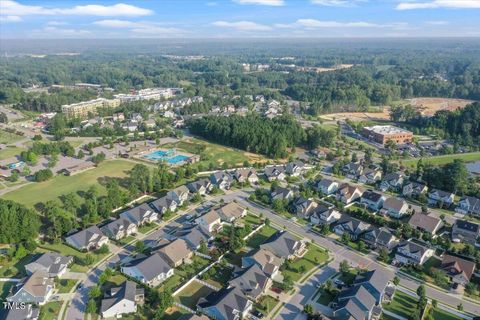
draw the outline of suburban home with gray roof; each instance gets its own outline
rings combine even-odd
[[[265,294],[267,290],[271,285],[272,281],[262,270],[257,264],[253,264],[247,268],[243,269],[238,272],[234,273],[233,278],[229,282],[230,286],[239,288],[246,296],[255,301],[260,297]]]
[[[175,240],[174,240],[163,246],[159,249],[157,251],[158,254],[173,267],[177,267],[184,263],[185,261],[193,256],[193,251],[189,247],[186,241],[180,238]]]
[[[211,210],[194,220],[199,225],[202,230],[208,234],[212,234],[214,232],[218,232],[222,227],[221,222],[221,218],[217,211],[213,209],[211,209]]]
[[[291,260],[297,257],[303,256],[307,252],[306,243],[302,240],[300,240],[287,231],[279,231],[274,234],[264,243],[260,245],[260,248],[267,250],[279,257],[287,260]]]
[[[234,201],[227,203],[220,208],[216,210],[221,219],[221,220],[226,222],[231,223],[238,219],[243,217],[247,215],[247,210]]]
[[[474,273],[476,264],[472,261],[467,260],[453,255],[444,254],[442,259],[442,263],[440,268],[445,272],[452,282],[460,285],[464,286],[469,283],[471,278]]]
[[[365,205],[372,210],[377,211],[383,206],[383,202],[385,201],[385,197],[381,194],[373,191],[372,190],[368,190],[363,193],[361,197],[360,202]]]
[[[336,234],[341,236],[346,232],[352,240],[356,240],[365,232],[370,229],[371,225],[355,218],[351,217],[347,215],[342,215],[341,219],[336,223],[333,229]]]
[[[423,184],[416,182],[409,182],[403,186],[402,193],[403,196],[410,197],[416,197],[427,192],[428,191],[428,187],[424,184]]]
[[[121,267],[121,272],[130,277],[142,283],[153,287],[158,285],[170,277],[174,274],[174,270],[157,252],[147,257],[143,256],[132,260],[127,263]]]
[[[115,240],[119,240],[130,235],[137,233],[138,229],[134,223],[128,219],[121,217],[105,225],[101,229],[104,234],[110,238]]]
[[[382,172],[380,168],[376,166],[372,167],[369,167],[364,169],[362,173],[358,178],[358,182],[365,184],[373,184],[381,180],[382,176]]]
[[[306,170],[306,166],[305,165],[302,161],[296,160],[297,161],[290,162],[286,164],[285,169],[286,173],[290,175],[291,176],[299,176]]]
[[[271,197],[272,201],[277,200],[288,200],[288,201],[292,200],[294,196],[294,192],[290,189],[278,186],[271,192]]]
[[[464,214],[470,214],[478,216],[480,215],[480,199],[473,197],[469,196],[465,196],[460,199],[455,210],[456,212]]]
[[[429,205],[438,205],[447,206],[447,207],[453,204],[455,195],[453,193],[436,189],[432,189],[428,194],[428,201]]]
[[[137,288],[137,283],[128,280],[123,282],[120,286],[111,288],[108,292],[106,292],[101,302],[100,312],[103,318],[118,318],[123,315],[137,312],[137,305],[142,305],[144,302],[144,288]]]
[[[348,163],[342,167],[342,171],[345,176],[350,179],[356,179],[363,174],[364,167],[361,162],[351,162],[349,163]]]
[[[69,236],[65,239],[68,244],[73,247],[80,251],[85,250],[89,251],[90,250],[95,250],[100,248],[103,244],[108,244],[109,240],[101,231],[97,226],[92,226],[88,228],[75,233]]]
[[[201,195],[204,195],[208,193],[212,190],[213,186],[209,179],[205,178],[203,178],[196,181],[190,183],[186,185],[186,186],[190,192],[190,193],[195,194],[197,193]]]
[[[370,247],[375,248],[384,248],[390,251],[398,244],[398,240],[389,230],[385,228],[380,228],[372,227],[369,229],[360,236]]]
[[[167,197],[174,200],[179,206],[182,206],[184,202],[188,201],[189,193],[190,193],[188,188],[184,185],[182,185],[172,190],[167,193]]]
[[[159,217],[158,218],[158,213],[154,211],[152,207],[151,207],[146,203],[142,203],[144,204],[139,205],[121,213],[120,217],[128,219],[132,222],[138,227],[146,224],[158,221]]]
[[[6,316],[3,320],[38,320],[40,315],[40,308],[36,307],[35,307],[31,304],[27,304],[26,303],[25,308],[13,308],[7,311]],[[1,318],[1,314],[0,312],[0,316]]]
[[[431,234],[431,235],[435,235],[440,229],[443,225],[443,224],[442,220],[434,216],[416,212],[412,216],[409,221],[409,224],[414,228],[423,232],[427,232]]]
[[[191,250],[195,251],[199,249],[202,243],[208,244],[209,241],[213,240],[213,236],[210,235],[203,232],[202,229],[198,226],[196,226],[192,228],[187,230],[183,230],[178,233],[174,234],[177,236],[182,239],[186,241],[187,244]]]
[[[73,257],[60,255],[59,253],[53,252],[48,252],[42,254],[36,259],[30,263],[24,266],[28,275],[30,275],[39,270],[45,271],[48,275],[48,276],[53,278],[62,276],[67,270],[69,265],[73,263]]]
[[[313,211],[315,211],[315,210],[318,205],[316,202],[310,199],[307,199],[301,196],[295,199],[291,204],[293,212],[298,216],[302,218],[308,218]]]
[[[5,299],[9,302],[22,303],[31,303],[41,305],[45,304],[49,300],[53,293],[55,286],[53,279],[48,277],[48,273],[42,270],[37,270],[23,281],[16,286],[12,294]]]
[[[240,289],[236,287],[230,287],[228,288],[224,288],[219,291],[211,293],[207,296],[200,299],[197,304],[198,310],[213,319],[220,320],[233,320],[246,319],[248,314],[253,307],[253,302],[246,298],[246,297]]]
[[[323,179],[319,181],[317,185],[317,189],[323,193],[323,194],[328,195],[332,194],[338,191],[339,185],[340,184],[336,181],[328,179]]]
[[[248,256],[242,256],[242,268],[247,268],[253,265],[257,265],[265,274],[271,278],[275,277],[284,261],[285,260],[277,256],[268,250],[260,248],[252,254]]]
[[[218,171],[216,172],[211,174],[210,176],[210,180],[212,184],[216,186],[220,189],[222,190],[226,190],[230,189],[231,185],[232,184],[234,180],[232,176],[227,172],[222,171]]]
[[[253,168],[238,168],[240,169],[236,169],[233,173],[234,178],[240,183],[244,183],[247,182],[253,184],[254,184],[258,183],[259,179],[256,170]]]
[[[452,227],[452,242],[466,242],[470,244],[475,245],[480,235],[480,225],[475,223],[464,220],[456,220],[455,224]]]
[[[155,200],[150,203],[151,206],[154,210],[162,215],[169,211],[172,212],[176,211],[177,208],[180,204],[174,199],[168,196],[164,196]]]
[[[409,264],[416,265],[423,265],[429,258],[433,256],[434,250],[426,246],[419,243],[409,240],[402,243],[397,246],[397,251],[395,255],[394,262],[409,265]]]
[[[320,204],[321,205],[317,206],[310,216],[310,222],[317,225],[325,225],[323,224],[329,225],[341,219],[342,215],[336,208],[327,208],[327,207]]]
[[[407,215],[408,213],[409,206],[407,202],[405,200],[398,198],[393,197],[389,197],[384,201],[383,206],[381,212],[388,215],[393,218],[399,219]]]
[[[403,173],[399,172],[394,172],[396,173],[390,173],[385,176],[382,180],[380,184],[380,190],[385,192],[386,191],[390,190],[397,191],[401,189],[404,182],[405,175]]]
[[[264,169],[264,174],[268,181],[281,181],[285,180],[286,176],[286,169],[284,165],[269,165],[271,166],[266,166]]]

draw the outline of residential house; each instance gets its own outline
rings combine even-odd
[[[142,225],[154,222],[159,220],[158,213],[153,210],[148,204],[144,203],[121,213],[120,217],[128,219],[132,222],[138,227],[142,226]]]
[[[480,235],[480,225],[475,223],[464,220],[456,220],[455,224],[452,227],[452,241],[457,242],[465,242],[474,245],[477,241]]]
[[[323,224],[330,225],[336,222],[341,219],[342,215],[336,208],[328,208],[322,205],[318,205],[315,209],[310,216],[310,222],[317,225],[325,225]]]
[[[433,256],[434,250],[424,245],[409,240],[402,243],[397,246],[397,251],[395,255],[394,261],[398,263],[409,265],[409,264],[416,265],[423,265],[429,258]]]
[[[253,306],[253,302],[248,299],[243,293],[240,288],[234,287],[227,288],[224,288],[218,291],[209,294],[208,296],[200,298],[197,304],[198,310],[212,319],[221,320],[233,320],[246,319]]]
[[[380,190],[384,192],[390,190],[396,191],[400,190],[404,182],[405,175],[403,173],[399,172],[393,172],[395,173],[390,173],[385,176],[382,180],[381,184],[380,185]]]
[[[107,224],[101,228],[104,234],[110,238],[115,240],[119,240],[130,235],[137,233],[138,229],[134,223],[128,219],[121,217]]]
[[[339,200],[345,204],[349,204],[358,199],[362,196],[363,192],[362,190],[355,186],[352,186],[348,184],[345,184],[339,187],[338,194],[336,195],[336,199]]]
[[[417,197],[422,194],[426,193],[428,191],[428,187],[424,184],[423,184],[416,182],[409,182],[403,186],[402,193],[403,196],[410,197]]]
[[[182,185],[172,190],[167,193],[167,197],[174,200],[180,206],[181,206],[185,203],[184,202],[188,200],[189,192],[188,188],[184,185]]]
[[[247,210],[234,201],[224,205],[220,208],[216,210],[221,219],[221,220],[226,222],[231,223],[240,218],[246,216],[247,212]]]
[[[389,230],[385,228],[380,228],[372,227],[369,229],[360,236],[370,247],[375,248],[384,248],[390,251],[398,244],[398,240]]]
[[[428,215],[421,213],[414,213],[411,218],[410,217],[409,223],[412,227],[423,232],[426,232],[432,235],[435,235],[440,229],[443,225],[443,224],[442,220],[434,216]]]
[[[272,201],[277,200],[285,200],[289,201],[293,199],[294,195],[294,192],[290,189],[282,187],[276,187],[271,193],[271,197]]]
[[[268,181],[281,181],[285,180],[286,174],[286,169],[284,165],[274,165],[270,166],[266,166],[264,169],[264,174]]]
[[[213,209],[201,216],[196,219],[195,222],[199,225],[202,230],[208,234],[210,234],[214,232],[218,232],[221,228],[221,218],[219,214],[218,214],[216,210]]]
[[[256,252],[249,256],[242,256],[242,268],[247,268],[253,265],[258,265],[264,273],[271,278],[275,277],[279,271],[280,268],[284,261],[285,260],[277,256],[268,250],[260,248]]]
[[[257,301],[259,297],[263,296],[271,285],[272,281],[263,271],[256,263],[236,273],[234,273],[233,277],[229,282],[229,286],[236,287],[240,289],[247,297],[255,301]]]
[[[210,318],[202,314],[201,315],[193,314],[184,314],[177,320],[210,320]]]
[[[171,197],[167,196],[162,196],[164,197],[159,198],[154,201],[150,203],[150,205],[154,210],[162,215],[164,215],[167,211],[174,212],[178,208],[179,204],[176,200]]]
[[[460,258],[455,256],[444,254],[442,259],[442,263],[440,268],[445,272],[452,282],[460,285],[464,287],[467,283],[468,284],[475,270],[475,262]]]
[[[31,304],[26,304],[24,308],[19,307],[17,308],[15,307],[8,310],[6,310],[6,316],[3,320],[38,320],[40,315],[40,308],[36,307]]]
[[[289,162],[285,167],[285,172],[291,176],[299,176],[304,172],[306,168],[305,164],[301,161],[297,160],[298,161]]]
[[[193,252],[189,247],[186,241],[180,238],[175,240],[174,240],[163,246],[156,251],[169,265],[173,267],[177,267],[184,263],[186,260],[192,258]]]
[[[436,189],[432,189],[428,194],[428,201],[429,205],[436,205],[449,206],[453,204],[455,195],[453,193],[440,190]]]
[[[383,206],[383,202],[385,201],[385,197],[381,194],[373,191],[371,190],[366,190],[362,195],[360,201],[363,204],[368,205],[366,206],[372,210],[377,211]]]
[[[469,196],[465,196],[461,198],[461,199],[458,203],[456,208],[455,211],[459,213],[465,214],[480,215],[480,199],[478,198],[473,197]]]
[[[382,170],[376,166],[372,166],[372,167],[365,168],[362,173],[357,180],[361,183],[366,184],[373,184],[381,180],[382,176]]]
[[[42,254],[37,258],[33,261],[25,266],[26,271],[28,275],[30,275],[39,270],[42,270],[48,274],[48,276],[53,278],[62,276],[67,270],[69,265],[73,263],[73,257],[69,256],[64,256],[58,253],[54,252],[48,252]]]
[[[53,293],[55,286],[53,279],[49,277],[48,273],[43,270],[38,270],[34,272],[34,273],[27,277],[25,281],[18,283],[14,290],[12,294],[5,299],[9,302],[13,302],[18,304],[23,303],[28,304],[32,303],[33,304],[43,305],[49,300]]]
[[[408,203],[404,200],[399,198],[391,197],[389,197],[384,201],[383,206],[381,212],[387,214],[391,217],[398,219],[399,219],[407,215],[409,207]]]
[[[121,272],[130,277],[142,283],[153,287],[158,285],[170,277],[174,274],[174,269],[164,260],[160,254],[156,253],[149,256],[142,256],[138,258],[132,260],[128,262],[121,267]]]
[[[362,175],[364,170],[364,166],[359,162],[351,162],[347,164],[342,168],[343,175],[344,174],[347,178],[352,179],[356,179]]]
[[[335,193],[338,189],[339,187],[339,183],[333,180],[327,179],[323,179],[318,183],[317,188],[317,189],[323,193],[323,194],[328,195]]]
[[[120,286],[112,288],[105,293],[101,303],[100,312],[103,318],[119,318],[123,315],[127,314],[136,313],[138,304],[143,304],[144,300],[144,288],[137,288],[137,283],[128,280],[123,282]]]
[[[220,189],[222,190],[226,190],[230,189],[231,185],[233,182],[233,178],[229,173],[222,171],[218,171],[216,172],[211,174],[210,179],[211,183],[216,186]]]
[[[298,216],[302,218],[308,218],[318,205],[317,202],[313,201],[314,200],[304,198],[300,196],[295,199],[292,204],[292,208],[294,213]]]
[[[247,182],[251,184],[255,184],[259,182],[259,178],[255,169],[253,168],[242,168],[240,169],[236,169],[233,173],[234,178],[240,183],[245,183]]]
[[[187,188],[189,189],[190,193],[195,194],[197,193],[201,195],[204,195],[208,193],[212,190],[213,186],[209,179],[205,178],[203,178],[196,181],[187,184]]]
[[[92,226],[88,228],[73,234],[69,236],[65,239],[68,244],[73,247],[80,251],[85,250],[89,251],[90,250],[94,250],[98,249],[103,245],[108,243],[108,237],[105,236],[97,226]]]
[[[271,236],[266,242],[260,245],[260,248],[268,250],[274,254],[279,257],[287,260],[291,260],[297,257],[303,256],[307,250],[306,243],[302,240],[298,239],[290,233],[286,231],[281,232],[279,231]]]
[[[203,232],[201,228],[199,226],[195,226],[195,227],[185,231],[180,234],[179,235],[180,238],[186,241],[187,244],[191,250],[195,251],[199,249],[202,243],[208,244],[207,243],[212,240],[214,240],[212,236]]]
[[[365,271],[357,275],[352,285],[343,289],[335,299],[334,306],[333,315],[335,319],[351,319],[362,320],[371,319],[375,316],[380,316],[381,312],[381,307],[389,281],[388,275],[380,270]]]
[[[355,218],[353,218],[347,215],[342,215],[341,219],[336,223],[333,229],[336,234],[341,236],[345,233],[349,235],[350,239],[355,240],[359,238],[363,233],[370,229],[371,225]]]

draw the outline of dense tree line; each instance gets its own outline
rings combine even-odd
[[[36,238],[38,234],[40,226],[39,216],[32,210],[22,205],[12,201],[0,199],[0,243],[18,243]]]

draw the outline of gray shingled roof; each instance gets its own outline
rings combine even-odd
[[[137,286],[135,282],[127,280],[118,287],[113,288],[110,290],[110,294],[105,297],[101,302],[101,312],[105,312],[113,306],[125,299],[135,302],[135,296],[138,294],[143,294],[143,289],[141,288],[137,289]]]
[[[162,273],[167,273],[171,268],[169,264],[157,253],[150,256],[137,259],[133,260],[123,267],[136,267],[142,274],[147,282],[150,281]]]

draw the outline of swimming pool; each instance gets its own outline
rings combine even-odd
[[[166,151],[159,150],[154,152],[153,152],[144,156],[143,157],[149,160],[154,161],[165,161],[169,163],[170,164],[176,164],[183,161],[187,160],[189,157],[184,155],[174,155],[174,153],[172,150]]]

